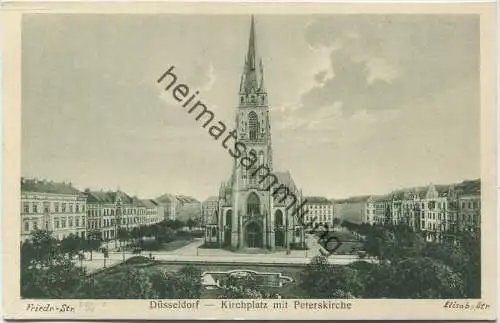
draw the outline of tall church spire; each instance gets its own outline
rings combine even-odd
[[[262,65],[257,67],[256,41],[255,30],[255,24],[253,14],[251,20],[250,33],[249,37],[248,50],[247,54],[245,58],[245,65],[241,81],[240,92],[245,93],[249,93],[253,87],[256,92],[260,89],[259,82],[263,83],[262,82]]]
[[[251,21],[250,34],[249,39],[249,43],[247,57],[247,68],[250,70],[255,70],[256,51],[255,50],[255,32],[254,21],[254,17],[252,14]]]

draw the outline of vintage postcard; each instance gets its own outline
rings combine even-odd
[[[4,315],[6,319],[305,319],[496,319],[496,193],[495,28],[493,4],[359,4],[99,3],[11,3],[4,8],[3,203]]]

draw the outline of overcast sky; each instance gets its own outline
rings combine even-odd
[[[478,20],[476,16],[344,15],[312,16],[264,15],[256,17],[257,51],[262,57],[272,116],[271,123],[275,171],[289,170],[304,194],[334,198],[385,192],[408,186],[454,182],[480,177]],[[152,198],[164,192],[186,194],[201,199],[217,194],[220,182],[230,177],[232,160],[226,151],[177,104],[165,101],[155,80],[173,64],[176,73],[189,87],[200,91],[199,97],[215,112],[216,117],[232,127],[244,57],[247,51],[250,17],[241,15],[212,16],[152,15],[46,15],[24,16],[22,44],[22,175],[58,181],[70,181],[79,188],[121,189],[131,194]]]

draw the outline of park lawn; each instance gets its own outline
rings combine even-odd
[[[342,244],[334,253],[335,254],[343,255],[350,254],[362,249],[363,244],[352,232],[348,231],[342,231],[332,231],[327,234],[324,238],[331,237],[337,237]],[[321,236],[324,234],[321,232],[317,232],[316,235]]]
[[[157,251],[173,251],[177,249],[181,248],[189,244],[195,240],[193,239],[178,239],[180,240],[175,240],[170,242],[161,244],[160,249]]]

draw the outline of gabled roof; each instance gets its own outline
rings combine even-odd
[[[198,203],[200,202],[196,199],[190,196],[180,195],[176,195],[175,198],[180,202],[183,204],[186,203]]]
[[[118,191],[94,191],[86,190],[85,193],[87,196],[87,202],[92,203],[115,203],[118,199],[119,196],[123,204],[132,204],[132,198],[124,192]]]
[[[463,195],[480,195],[481,191],[481,183],[480,179],[475,179],[477,180],[470,180],[464,181],[456,185],[455,184],[455,189],[458,194]]]
[[[78,189],[74,188],[71,183],[63,183],[44,180],[32,179],[21,178],[21,192],[36,192],[41,193],[64,194],[77,194],[82,193]]]
[[[158,206],[158,204],[152,199],[142,199],[140,200],[142,204],[142,205],[146,207],[147,208],[154,208]]]
[[[177,202],[177,200],[175,196],[171,194],[166,193],[156,198],[155,201],[160,204],[168,204],[173,202]]]

